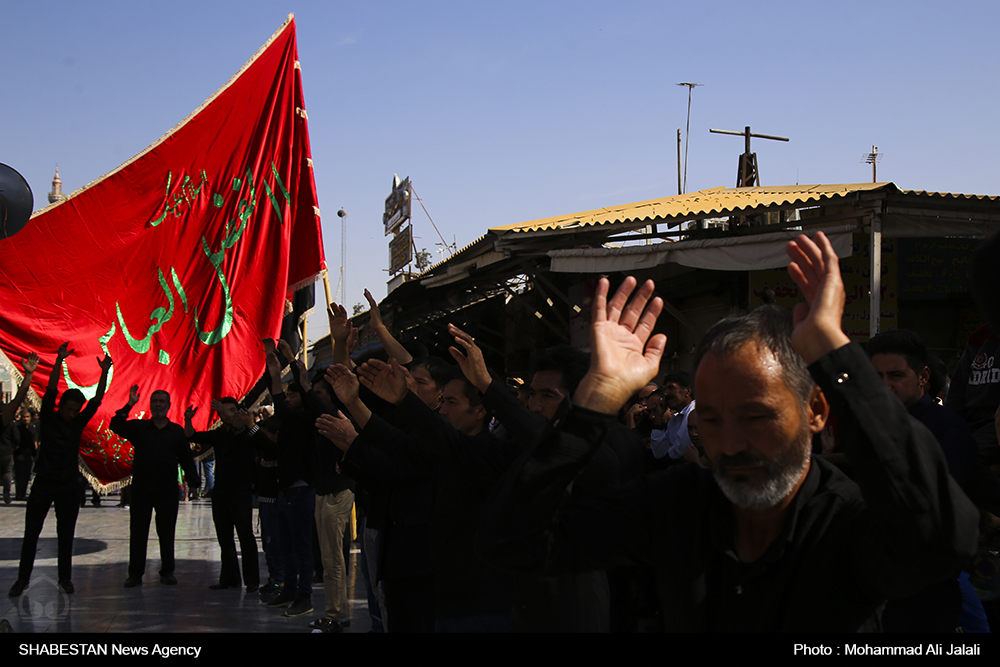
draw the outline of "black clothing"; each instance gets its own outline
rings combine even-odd
[[[174,540],[178,510],[178,496],[176,490],[171,496],[145,493],[133,484],[129,506],[129,553],[128,578],[141,578],[145,571],[149,526],[155,509],[155,526],[160,547],[161,567],[159,574],[163,576],[172,575],[175,569],[174,548]]]
[[[401,405],[394,409],[387,409],[383,415],[389,423],[416,436],[411,440],[392,442],[381,440],[376,444],[386,454],[403,465],[408,463],[419,466],[430,465],[434,471],[435,501],[431,529],[435,595],[434,610],[436,618],[462,617],[488,613],[510,614],[510,578],[483,562],[474,552],[473,543],[481,512],[492,487],[513,460],[515,450],[495,439],[485,430],[474,436],[469,436],[453,428],[412,393],[408,393]],[[347,455],[355,449],[353,444]]]
[[[177,465],[183,469],[190,487],[197,488],[200,484],[192,453],[182,426],[169,421],[160,429],[150,420],[128,420],[129,406],[127,406],[119,410],[110,421],[111,430],[132,444],[133,452],[130,516],[129,577],[141,578],[144,572],[150,520],[155,508],[157,535],[160,543],[162,576],[172,575],[174,570],[174,538],[178,504]]]
[[[1000,461],[1000,452],[994,420],[995,413],[1000,402],[1000,367],[994,365],[1000,354],[1000,338],[985,324],[972,334],[953,374],[945,406],[955,411],[968,425],[977,443],[981,460],[987,465]]]
[[[200,445],[203,452],[213,449],[216,463],[214,474],[213,496],[220,493],[226,495],[252,495],[256,460],[256,449],[247,429],[227,430],[224,426],[212,430],[193,433],[188,441]]]
[[[96,413],[103,400],[98,396],[93,397],[73,420],[68,422],[62,419],[56,410],[56,389],[47,389],[43,399],[40,414],[40,431],[39,440],[41,444],[35,469],[36,477],[43,477],[51,481],[76,483],[78,475],[78,466],[79,446],[83,430]]]
[[[631,581],[627,576],[618,578],[613,591],[605,569],[599,569],[586,572],[573,572],[550,575],[519,573],[513,576],[511,632],[609,632],[612,626],[612,592],[616,601],[616,624],[622,614],[634,617],[634,601],[625,589],[631,587]],[[601,449],[585,467],[574,483],[574,494],[584,494],[623,484],[642,473],[644,445],[632,431],[615,421],[606,433]],[[548,425],[548,420],[542,415],[533,412],[526,407],[498,381],[494,380],[484,393],[483,402],[518,442],[523,443],[536,442]],[[569,409],[569,401],[564,401],[556,415],[557,420]]]
[[[55,503],[58,545],[58,572],[60,581],[71,579],[72,547],[80,505],[78,479],[80,475],[78,468],[79,446],[83,430],[101,405],[103,389],[89,401],[73,420],[67,422],[60,417],[56,410],[57,383],[50,382],[43,397],[40,415],[40,439],[42,443],[35,468],[36,475],[26,507],[24,536],[19,567],[19,579],[28,580],[33,567],[38,539],[50,506]],[[26,427],[23,431],[23,437],[31,434]]]
[[[25,520],[25,530],[17,579],[28,581],[32,572],[40,533],[49,509],[54,502],[57,525],[58,577],[59,581],[71,580],[72,550],[76,523],[80,507],[78,489],[75,483],[56,482],[43,477],[36,477],[26,505]]]
[[[857,485],[821,459],[814,459],[802,484],[788,508],[782,531],[761,557],[746,564],[735,557],[736,518],[732,507],[709,471],[689,464],[645,476],[602,496],[567,497],[569,485],[597,447],[614,417],[577,408],[545,435],[534,451],[500,482],[485,512],[477,546],[491,562],[526,571],[576,571],[636,561],[654,564],[666,629],[684,631],[853,631],[876,628],[876,610],[885,598],[906,596],[949,576],[976,551],[978,513],[948,474],[944,458],[931,433],[908,416],[901,403],[884,388],[860,347],[853,343],[828,354],[809,368],[836,413],[841,443],[858,471]]]
[[[934,402],[929,395],[925,394],[918,401],[908,408],[909,414],[925,425],[936,438],[947,461],[949,472],[963,490],[968,493],[970,476],[977,459],[977,447],[967,425],[955,412]]]
[[[178,497],[177,466],[181,466],[190,487],[197,487],[198,474],[187,438],[181,425],[168,421],[164,428],[158,428],[151,419],[128,419],[129,407],[118,410],[110,422],[111,430],[131,443],[133,448],[132,486],[135,491],[152,495]]]
[[[234,529],[239,540],[242,557],[242,582],[249,586],[256,586],[260,583],[258,550],[252,523],[252,498],[255,467],[255,449],[248,429],[228,429],[224,426],[213,430],[193,433],[189,440],[200,445],[205,449],[211,448],[215,455],[215,482],[212,494],[212,516],[221,552],[221,567],[218,585],[225,587],[240,587],[241,583],[238,555],[233,537]]]
[[[367,485],[371,502],[367,506],[368,526],[382,530],[376,577],[378,581],[395,577],[425,576],[432,572],[430,523],[433,515],[434,499],[433,470],[427,463],[401,457],[395,458],[385,454],[386,450],[404,451],[420,447],[419,443],[408,442],[412,437],[390,425],[378,415],[373,414],[344,457],[341,468]]]
[[[382,581],[389,623],[388,632],[434,632],[434,604],[431,521],[434,503],[433,471],[428,465],[415,461],[399,461],[386,455],[379,443],[384,441],[390,450],[395,446],[403,449],[420,447],[415,443],[405,444],[412,437],[389,425],[379,415],[373,414],[341,461],[342,469],[363,484],[367,490],[365,507],[367,527],[378,530],[377,564],[372,585]]]
[[[212,500],[212,516],[221,552],[221,567],[218,584],[225,587],[239,587],[241,583],[238,555],[233,537],[234,529],[239,540],[242,563],[242,584],[249,586],[258,586],[260,582],[258,547],[252,525],[252,494],[221,494],[213,491]]]
[[[273,396],[275,414],[281,421],[277,445],[266,450],[277,454],[279,474],[279,487],[286,489],[301,480],[312,485],[316,467],[315,436],[315,417],[303,410],[293,410],[288,404],[284,392]]]
[[[27,496],[27,491],[34,462],[36,450],[34,434],[30,428],[24,425],[19,420],[18,424],[19,436],[19,442],[14,451],[14,471],[16,494],[16,500],[24,500]]]

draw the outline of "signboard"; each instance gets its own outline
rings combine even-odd
[[[839,260],[846,294],[843,321],[843,331],[853,340],[859,342],[867,341],[869,336],[870,305],[869,296],[871,287],[870,272],[870,235],[857,233],[853,237],[853,247],[852,256]],[[785,269],[771,269],[750,272],[750,287],[749,304],[751,308],[761,305],[764,289],[774,291],[775,305],[791,310],[796,304],[805,301],[800,291]],[[882,261],[880,330],[885,331],[898,328],[897,240],[883,237],[882,248]]]
[[[412,240],[411,225],[407,226],[395,233],[390,243],[390,275],[394,275],[410,263],[412,259]]]
[[[392,233],[406,221],[410,219],[411,213],[411,198],[409,177],[400,181],[398,176],[394,175],[392,191],[385,201],[385,208],[383,219],[386,237]]]
[[[899,258],[900,288],[904,298],[923,299],[946,299],[951,294],[969,293],[972,283],[971,274],[972,258],[981,241],[973,238],[916,238],[899,240]]]

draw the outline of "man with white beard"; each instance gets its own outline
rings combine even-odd
[[[618,408],[656,373],[666,341],[664,335],[651,336],[662,305],[650,280],[629,300],[636,282],[629,276],[609,302],[607,281],[602,279],[595,296],[591,341],[591,368],[573,396],[573,409],[497,484],[481,524],[477,545],[488,560],[511,569],[544,572],[577,571],[637,562],[654,565],[667,631],[842,631],[878,630],[880,604],[946,578],[976,549],[978,513],[947,473],[947,465],[932,435],[883,387],[862,350],[841,331],[844,295],[837,258],[827,238],[818,232],[815,243],[803,235],[789,245],[789,271],[808,301],[795,309],[794,323],[772,306],[716,323],[699,344],[694,367],[699,434],[711,467],[678,466],[646,476],[597,498],[574,498],[573,479],[595,451]],[[823,429],[832,408],[837,419],[838,437],[857,474],[856,484],[826,462],[810,457],[811,436]]]

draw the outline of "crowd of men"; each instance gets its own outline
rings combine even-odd
[[[612,296],[607,279],[600,280],[594,300],[589,353],[565,345],[538,352],[530,381],[517,393],[490,371],[473,336],[449,324],[454,365],[434,357],[416,358],[390,334],[370,293],[371,325],[386,355],[357,365],[349,354],[358,335],[342,306],[330,305],[334,364],[310,375],[285,341],[264,341],[265,375],[244,400],[221,396],[210,404],[221,426],[199,433],[191,423],[200,406],[187,407],[183,425],[169,421],[170,395],[156,390],[149,395],[149,420],[129,418],[141,395],[135,385],[109,427],[134,446],[127,588],[143,585],[149,526],[153,515],[161,547],[159,582],[175,586],[173,540],[178,505],[177,468],[196,487],[195,455],[215,454],[212,512],[223,560],[215,589],[243,588],[293,619],[313,613],[314,547],[321,553],[325,609],[310,625],[318,633],[340,632],[349,623],[344,542],[355,501],[373,626],[389,632],[635,632],[646,617],[667,631],[925,631],[986,630],[984,614],[966,577],[980,538],[980,521],[1000,523],[1000,480],[990,465],[1000,464],[994,419],[1000,399],[960,390],[978,433],[975,439],[961,417],[937,404],[926,350],[914,333],[891,332],[875,337],[864,351],[841,330],[844,294],[836,256],[823,234],[789,243],[790,273],[807,299],[792,315],[769,305],[717,322],[700,341],[691,373],[659,374],[666,338],[653,332],[663,305],[652,285],[627,278]],[[111,358],[100,360],[103,375],[93,399],[69,388],[56,405],[60,362],[73,351],[62,345],[42,403],[37,464],[27,507],[19,573],[9,595],[18,596],[28,587],[38,538],[50,505],[56,504],[60,588],[71,594],[72,538],[80,502],[76,478],[80,435],[103,398]],[[3,413],[4,426],[13,421],[39,360],[33,354],[22,361],[26,380]],[[267,575],[262,581],[252,518],[256,495]],[[250,411],[267,390],[275,415],[258,421]],[[293,381],[281,381],[289,365]]]

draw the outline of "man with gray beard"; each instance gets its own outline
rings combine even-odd
[[[715,324],[698,346],[694,369],[699,435],[711,467],[685,465],[650,474],[598,497],[575,497],[572,481],[594,453],[619,407],[657,372],[666,341],[662,333],[651,338],[662,304],[649,280],[629,299],[637,284],[630,276],[609,301],[607,280],[602,278],[594,298],[590,370],[573,395],[573,407],[496,486],[481,523],[477,544],[487,560],[515,570],[548,572],[577,571],[639,562],[654,566],[667,631],[851,631],[879,629],[878,609],[887,597],[901,597],[948,577],[976,548],[978,512],[947,473],[947,464],[934,439],[882,385],[863,352],[840,329],[845,296],[836,253],[821,231],[814,241],[803,235],[789,245],[789,272],[807,298],[790,319],[772,306]],[[842,446],[857,472],[857,484],[824,461],[810,458],[810,437],[823,429],[832,408]]]

